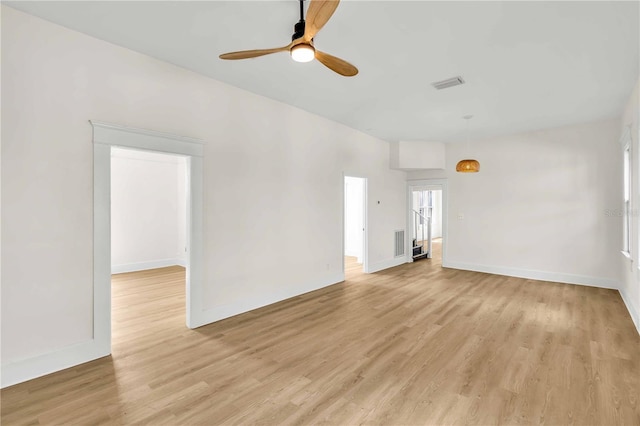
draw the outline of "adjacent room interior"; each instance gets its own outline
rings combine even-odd
[[[442,211],[443,201],[442,186],[427,186],[425,187],[411,187],[411,219],[410,224],[412,227],[412,257],[414,261],[425,259],[428,260],[435,258],[435,262],[442,263],[443,220]]]
[[[366,179],[364,178],[345,176],[344,181],[344,266],[346,278],[352,278],[365,272],[366,232],[365,228],[366,224],[366,213],[367,209],[366,192]]]
[[[286,1],[112,2],[2,2],[1,281],[1,424],[566,424],[597,425],[638,424],[640,417],[640,154],[640,2],[499,2],[290,0]]]
[[[136,150],[113,147],[111,151],[111,288],[111,321],[112,351],[115,356],[131,351],[134,342],[146,335],[172,329],[182,329],[186,322],[185,280],[187,261],[187,170],[185,157],[157,152]]]

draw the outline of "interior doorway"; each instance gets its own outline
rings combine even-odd
[[[132,330],[150,327],[149,317],[164,317],[161,329],[184,327],[186,317],[185,296],[185,281],[187,262],[187,164],[185,156],[150,151],[111,147],[111,289],[112,345],[114,354],[123,353],[129,345],[125,342]],[[169,310],[174,314],[168,322]]]
[[[367,246],[366,223],[367,211],[366,207],[367,193],[367,179],[358,177],[344,176],[344,242],[343,246],[344,254],[344,269],[346,278],[350,278],[367,271]]]
[[[418,261],[423,259],[432,260],[437,263],[442,263],[442,245],[444,230],[444,219],[443,212],[444,198],[442,185],[425,185],[423,186],[412,186],[410,189],[410,203],[411,255],[413,261]]]
[[[190,328],[195,328],[210,322],[203,309],[203,236],[204,232],[203,209],[203,161],[204,149],[202,140],[144,129],[140,129],[92,120],[93,134],[93,217],[94,221],[93,286],[93,339],[83,358],[88,361],[111,354],[112,333],[111,308],[111,267],[111,151],[114,146],[184,156],[186,163],[186,248],[186,275],[184,279],[185,302],[181,305],[186,307],[186,325]]]

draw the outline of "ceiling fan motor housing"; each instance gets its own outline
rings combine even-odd
[[[293,41],[300,38],[304,36],[305,30],[305,22],[304,20],[300,20],[299,22],[295,24],[294,29],[294,33],[292,36],[292,41]]]

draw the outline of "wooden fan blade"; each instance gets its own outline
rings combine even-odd
[[[277,48],[269,49],[263,49],[240,51],[227,53],[219,55],[219,59],[229,60],[233,60],[253,58],[266,55],[283,51],[288,51],[294,43],[290,43],[289,45]]]
[[[316,34],[327,22],[331,17],[339,5],[339,0],[311,0],[307,11],[304,37],[305,41],[310,42]]]
[[[350,77],[358,74],[358,69],[351,64],[341,59],[320,51],[316,50],[315,53],[315,58],[324,65],[335,72],[341,75]]]

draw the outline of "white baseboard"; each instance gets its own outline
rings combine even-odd
[[[183,258],[173,258],[171,259],[165,259],[133,263],[116,265],[112,265],[111,272],[113,274],[117,274],[122,273],[139,271],[159,268],[171,266],[175,266],[176,265],[186,267],[186,260]]]
[[[374,263],[369,263],[367,273],[374,273],[382,270],[401,265],[407,262],[407,258],[403,256],[401,257],[394,258]]]
[[[619,292],[624,303],[631,317],[636,329],[640,336],[640,309],[636,306],[634,304],[631,299],[628,295],[625,290],[620,290]]]
[[[4,388],[65,369],[106,356],[110,355],[110,347],[105,347],[92,340],[73,345],[48,353],[22,360],[12,362],[2,365],[1,370],[1,387]]]
[[[533,270],[487,265],[470,264],[461,262],[452,261],[448,261],[442,266],[448,268],[473,271],[535,280],[564,283],[582,285],[616,290],[619,288],[617,280],[609,278],[585,276],[581,275],[551,272],[545,271]]]
[[[344,281],[344,272],[320,281],[308,284],[303,290],[299,289],[293,290],[292,289],[275,292],[261,297],[248,297],[236,303],[221,305],[202,311],[193,329],[244,313],[314,291],[332,285],[339,283]]]

